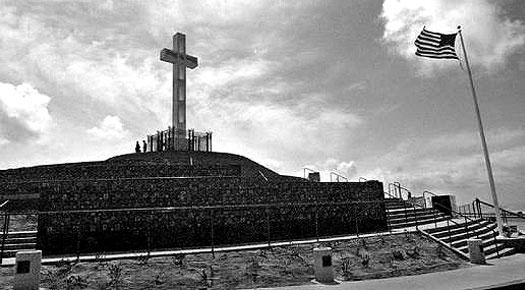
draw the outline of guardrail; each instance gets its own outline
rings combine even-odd
[[[2,265],[5,247],[5,243],[8,233],[9,222],[10,216],[7,210],[7,206],[6,206],[9,202],[9,200],[5,200],[0,206],[0,210],[5,210],[3,227],[2,232],[2,241],[0,251],[0,265]]]

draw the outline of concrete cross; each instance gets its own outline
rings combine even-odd
[[[160,56],[160,60],[173,64],[173,93],[172,116],[172,126],[176,133],[176,137],[185,138],[186,130],[186,67],[193,69],[198,66],[198,58],[186,54],[185,49],[185,35],[181,33],[176,33],[173,37],[173,48],[172,50],[165,48],[161,50]]]

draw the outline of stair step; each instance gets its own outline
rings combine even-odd
[[[460,242],[469,238],[473,238],[477,236],[478,235],[482,235],[491,234],[491,233],[495,227],[493,223],[482,228],[475,231],[470,231],[468,232],[464,231],[458,234],[450,236],[450,237],[446,236],[440,239],[444,241],[442,242],[455,244],[456,242]]]
[[[480,236],[480,237],[482,240],[482,244],[485,250],[486,247],[487,248],[497,242],[492,238],[494,236],[488,235],[484,236]],[[460,243],[454,244],[453,242],[452,245],[453,247],[465,253],[468,253],[468,245],[467,238]]]
[[[4,246],[4,250],[12,250],[29,249],[35,249],[36,247],[36,243],[21,243],[19,244],[5,244]]]
[[[437,238],[441,238],[446,237],[450,235],[455,235],[459,233],[465,232],[465,227],[457,227],[459,228],[452,229],[450,230],[450,234],[448,229],[446,229],[442,231],[432,233],[433,236]],[[467,224],[468,230],[469,231],[475,231],[491,224],[493,223],[486,221],[480,221],[482,222]],[[465,224],[464,222],[463,225]]]
[[[419,220],[417,221],[417,225],[420,226],[430,224],[442,222],[448,219],[447,217],[439,217],[441,218],[431,219],[425,219]],[[412,227],[416,226],[416,221],[412,220],[407,223],[406,222],[398,223],[388,223],[389,227],[393,229],[393,228],[397,228]]]
[[[455,220],[455,222],[451,221],[449,225],[445,225],[435,228],[426,230],[430,234],[434,234],[439,232],[448,231],[448,229],[452,230],[465,227],[465,223],[458,220]],[[470,220],[466,223],[467,225],[468,226],[479,223],[479,222],[484,221],[480,219],[478,220]]]
[[[463,238],[458,240],[458,239],[452,241],[452,246],[457,247],[461,247],[467,245],[467,240],[470,239],[476,239],[478,238],[484,241],[489,240],[494,240],[494,237],[498,235],[491,230],[487,230],[481,233],[471,233],[467,236],[468,235],[463,235]],[[441,240],[445,241],[445,238]]]
[[[387,218],[388,223],[395,224],[402,224],[410,222],[428,220],[434,220],[434,217],[436,220],[440,219],[448,219],[449,217],[444,215],[424,214],[418,214],[417,216],[413,215],[410,215],[393,218]]]
[[[18,232],[8,232],[7,237],[8,238],[15,238],[32,237],[36,237],[37,235],[37,231],[20,231]]]
[[[484,252],[486,257],[494,253],[495,253],[497,257],[498,251],[500,254],[500,257],[504,249],[506,249],[504,245],[502,244],[493,244],[485,248],[484,246]]]
[[[502,257],[511,255],[515,253],[516,253],[515,248],[511,247],[512,248],[504,248],[500,250],[499,249],[499,257]],[[496,252],[486,255],[486,260],[498,258],[498,253]]]
[[[37,239],[37,237],[27,237],[15,238],[7,237],[5,241],[6,244],[10,244],[27,243],[36,243]]]
[[[405,208],[401,208],[399,209],[393,209],[387,210],[387,215],[390,217],[405,215],[414,215],[415,213],[420,214],[443,214],[430,208],[426,209],[427,208],[415,208],[417,209],[412,208],[408,208],[404,209]]]
[[[20,250],[4,250],[3,258],[12,258],[16,256],[16,253]]]

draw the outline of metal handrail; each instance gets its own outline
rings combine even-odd
[[[389,194],[391,191],[391,186],[395,186],[393,187],[399,189],[399,198],[403,199],[402,198],[402,194],[401,190],[405,190],[408,194],[408,198],[407,199],[411,197],[412,195],[412,194],[411,190],[405,187],[401,186],[402,185],[398,182],[392,182],[394,183],[389,183],[388,186]]]
[[[339,177],[340,177],[344,179],[345,179],[346,182],[348,182],[348,178],[338,173],[331,171],[330,174],[330,180],[332,183],[332,175],[336,175],[337,177],[337,182],[339,182]]]
[[[506,209],[500,208],[500,211],[513,216],[517,218],[524,219],[525,219],[525,215],[514,212]],[[487,206],[494,208],[494,205],[493,205],[489,203],[479,199],[480,198],[476,198],[475,202],[478,202]]]
[[[3,261],[4,251],[5,247],[5,243],[8,233],[9,221],[10,217],[8,211],[6,210],[4,217],[4,223],[2,231],[2,240],[0,250],[0,266],[2,265]],[[7,200],[1,204],[0,207],[1,209],[9,203],[9,200]]]
[[[497,245],[497,241],[496,237],[498,236],[498,232],[497,231],[493,229],[492,232],[494,234],[493,237],[495,247],[497,256],[499,258],[501,257]],[[467,220],[472,221],[476,221],[466,216],[451,209],[446,209],[451,211],[451,213],[453,213],[464,218],[467,222]],[[451,218],[450,221],[451,221],[457,225],[461,225],[452,220]],[[476,232],[476,236],[479,240],[479,233]],[[435,204],[438,206],[442,206],[441,204],[437,203]],[[468,226],[466,223],[465,225],[468,230]],[[449,239],[450,237],[450,232],[449,234]],[[467,234],[468,235],[469,235],[468,231]]]
[[[399,198],[393,195],[388,192],[384,191],[384,194],[389,196],[391,198]]]
[[[306,172],[307,170],[314,173],[317,172],[309,168],[305,167],[303,167],[303,176],[306,180],[307,176],[306,178]]]
[[[434,196],[439,196],[439,195],[433,192],[426,190],[424,190],[422,194],[423,196],[423,198],[425,202],[425,207],[430,207],[427,204],[427,200],[425,196],[425,194],[430,194]]]

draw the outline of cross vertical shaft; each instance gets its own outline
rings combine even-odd
[[[180,131],[185,133],[186,127],[186,65],[185,42],[185,35],[177,32],[173,37],[173,52],[178,55],[173,66],[173,92],[172,115],[172,127],[175,129],[176,135],[180,135]]]
[[[188,145],[186,138],[186,67],[193,69],[198,66],[198,62],[197,58],[186,54],[185,47],[185,35],[181,33],[176,33],[173,37],[173,50],[167,49],[165,48],[161,50],[160,56],[160,60],[173,64],[173,82],[172,87],[173,91],[172,96],[172,128],[169,132],[168,137],[169,144],[167,146],[169,150],[173,149],[178,151],[181,150],[187,150]]]

